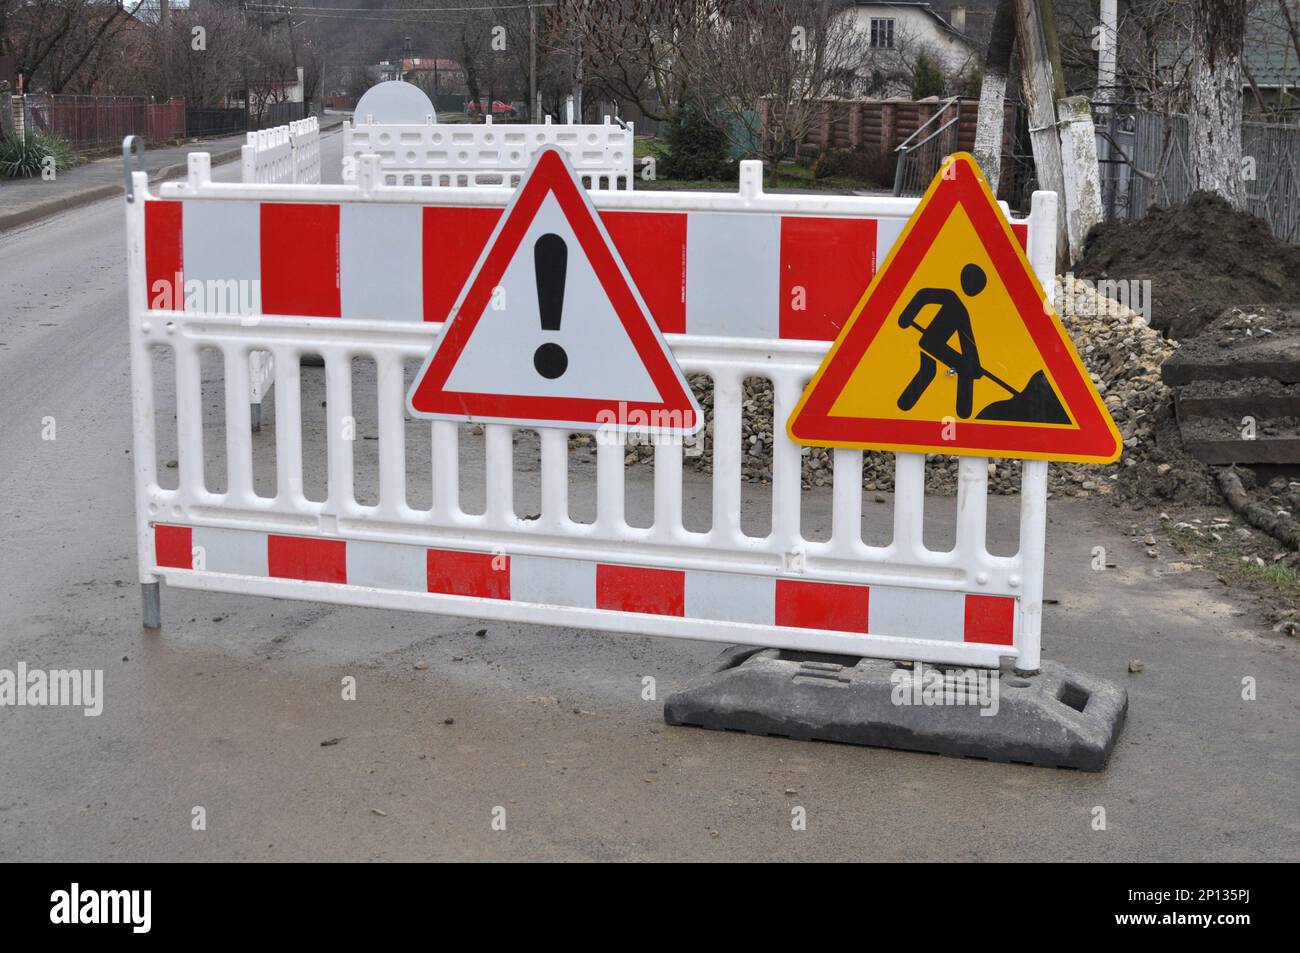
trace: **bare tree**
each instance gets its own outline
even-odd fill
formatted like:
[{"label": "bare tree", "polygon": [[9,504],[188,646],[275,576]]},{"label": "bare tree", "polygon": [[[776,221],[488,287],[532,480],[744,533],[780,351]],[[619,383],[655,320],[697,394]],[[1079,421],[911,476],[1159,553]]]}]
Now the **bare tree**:
[{"label": "bare tree", "polygon": [[150,63],[154,76],[151,84],[156,95],[173,95],[183,97],[188,105],[198,107],[223,107],[231,91],[240,85],[242,78],[241,63],[246,51],[257,46],[255,31],[247,25],[237,8],[228,5],[197,1],[188,8],[173,9],[170,13],[170,25],[166,32],[159,30],[150,34],[153,47]]},{"label": "bare tree", "polygon": [[133,13],[140,9],[142,0],[127,3],[123,0],[0,0],[0,53],[13,55],[18,74],[26,90],[42,87],[58,94],[77,80],[82,71],[100,48],[118,38]]},{"label": "bare tree", "polygon": [[843,89],[861,70],[868,41],[838,5],[828,0],[788,0],[779,4],[758,0],[716,0],[712,15],[713,27],[698,34],[693,43],[682,51],[698,94],[696,101],[705,114],[737,144],[746,149],[756,144],[772,185],[778,182],[780,161],[803,139],[819,116],[822,99]]},{"label": "bare tree", "polygon": [[690,89],[689,58],[683,52],[716,25],[720,0],[558,0],[547,21],[547,48],[568,61],[570,73],[582,76],[585,83],[599,87],[611,98],[632,101],[646,117],[659,121],[669,120]]},{"label": "bare tree", "polygon": [[1215,192],[1239,207],[1244,201],[1241,161],[1242,90],[1242,55],[1246,22],[1246,0],[1193,0],[1192,62],[1190,98],[1189,153],[1192,188]]}]

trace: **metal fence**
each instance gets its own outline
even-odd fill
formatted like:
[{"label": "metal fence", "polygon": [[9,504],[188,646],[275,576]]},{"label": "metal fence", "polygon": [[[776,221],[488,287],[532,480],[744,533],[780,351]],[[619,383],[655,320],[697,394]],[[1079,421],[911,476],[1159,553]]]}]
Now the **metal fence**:
[{"label": "metal fence", "polygon": [[[1102,162],[1103,205],[1107,218],[1131,221],[1142,220],[1151,206],[1184,203],[1192,191],[1188,117],[1180,114],[1161,114],[1138,110],[1131,113],[1106,117],[1099,124],[1098,147]],[[1267,221],[1278,239],[1300,244],[1300,125],[1244,123],[1242,131],[1246,199],[1246,210]]]},{"label": "metal fence", "polygon": [[308,104],[304,102],[281,102],[264,104],[260,110],[253,108],[248,109],[248,119],[247,130],[253,131],[275,127],[306,118],[309,116]]},{"label": "metal fence", "polygon": [[191,138],[227,136],[245,132],[248,127],[248,118],[244,107],[227,108],[205,107],[187,107],[185,116],[186,126],[186,135]]},{"label": "metal fence", "polygon": [[118,146],[126,135],[142,136],[153,143],[185,138],[186,133],[186,107],[183,99],[173,99],[166,103],[152,103],[148,97],[63,95],[59,94],[28,94],[23,97],[24,123],[26,129],[57,136],[77,147],[88,148]]},{"label": "metal fence", "polygon": [[934,113],[896,148],[895,182],[893,192],[894,196],[917,196],[922,195],[946,156],[960,150],[961,113],[961,100],[954,97],[939,105]]}]

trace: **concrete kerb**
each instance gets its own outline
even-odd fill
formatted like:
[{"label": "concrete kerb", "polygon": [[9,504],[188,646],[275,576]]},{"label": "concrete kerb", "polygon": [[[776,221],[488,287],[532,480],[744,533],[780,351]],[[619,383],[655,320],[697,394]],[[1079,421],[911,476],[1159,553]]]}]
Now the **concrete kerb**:
[{"label": "concrete kerb", "polygon": [[[89,187],[67,195],[55,197],[12,213],[0,213],[0,233],[60,213],[124,193],[124,185],[118,183]],[[165,181],[183,176],[187,173],[188,162],[179,162],[148,170],[151,183]],[[238,159],[241,153],[239,147],[212,155],[212,165],[218,165]]]},{"label": "concrete kerb", "polygon": [[[68,195],[53,198],[15,212],[0,214],[0,233],[30,223],[52,215],[122,194],[124,186],[118,182],[111,185],[106,184],[86,188]],[[151,183],[166,181],[187,175],[188,161],[182,161],[148,170]],[[240,159],[242,144],[211,155],[211,165],[216,166]],[[321,132],[341,126],[343,116],[331,116],[329,122],[321,121]],[[196,143],[193,151],[202,151],[202,143]]]}]

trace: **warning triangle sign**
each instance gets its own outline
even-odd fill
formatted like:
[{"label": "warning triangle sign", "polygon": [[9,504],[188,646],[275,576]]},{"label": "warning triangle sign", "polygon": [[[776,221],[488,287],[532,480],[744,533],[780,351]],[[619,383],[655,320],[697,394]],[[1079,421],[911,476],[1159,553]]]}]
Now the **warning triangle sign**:
[{"label": "warning triangle sign", "polygon": [[703,424],[701,411],[602,223],[561,149],[550,145],[540,150],[488,241],[432,351],[417,376],[408,395],[409,410],[416,417],[508,423],[520,426],[594,430],[608,426],[660,434],[690,435]]},{"label": "warning triangle sign", "polygon": [[875,276],[803,394],[786,426],[790,438],[801,445],[1103,463],[1117,459],[1123,446],[1114,423],[971,155],[960,152],[949,157],[921,200],[880,271]]}]

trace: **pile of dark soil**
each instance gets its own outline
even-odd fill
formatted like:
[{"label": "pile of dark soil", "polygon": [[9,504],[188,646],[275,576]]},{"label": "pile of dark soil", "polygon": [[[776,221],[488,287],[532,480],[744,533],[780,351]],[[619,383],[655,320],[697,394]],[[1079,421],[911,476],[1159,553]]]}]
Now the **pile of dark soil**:
[{"label": "pile of dark soil", "polygon": [[1075,267],[1076,276],[1090,279],[1151,280],[1151,325],[1179,341],[1197,336],[1202,327],[1227,308],[1262,302],[1300,302],[1300,248],[1277,240],[1263,220],[1232,208],[1223,198],[1198,191],[1183,206],[1153,206],[1145,218],[1135,223],[1103,223],[1090,232],[1081,261]]}]

